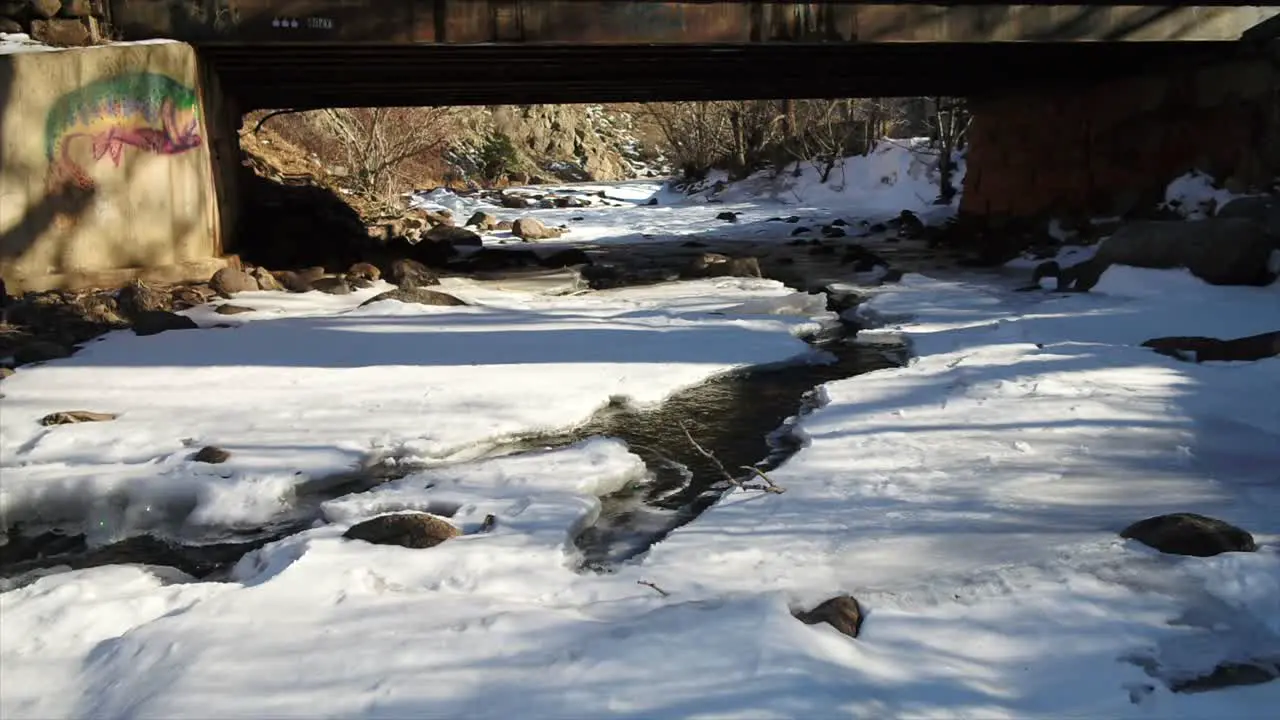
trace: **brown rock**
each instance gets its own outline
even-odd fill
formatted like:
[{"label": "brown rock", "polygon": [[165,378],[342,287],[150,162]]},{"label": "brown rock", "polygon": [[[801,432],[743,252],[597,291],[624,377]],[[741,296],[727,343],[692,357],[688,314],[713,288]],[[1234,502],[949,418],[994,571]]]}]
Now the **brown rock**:
[{"label": "brown rock", "polygon": [[827,623],[840,632],[852,638],[858,637],[863,620],[863,614],[857,600],[850,596],[844,595],[832,598],[822,603],[809,612],[793,611],[793,616],[802,622],[808,625]]},{"label": "brown rock", "polygon": [[509,220],[501,220],[492,228],[497,231],[510,231],[514,228],[514,223]]},{"label": "brown rock", "polygon": [[424,264],[410,259],[398,259],[391,262],[388,274],[389,281],[403,289],[410,289],[439,284],[439,279]]},{"label": "brown rock", "polygon": [[166,311],[149,311],[137,315],[132,319],[134,333],[139,336],[149,336],[173,330],[198,329],[198,325],[189,317]]},{"label": "brown rock", "polygon": [[522,196],[514,195],[507,195],[505,194],[500,197],[499,201],[502,207],[509,209],[526,209],[532,204],[530,200]]},{"label": "brown rock", "polygon": [[220,464],[225,462],[231,457],[231,453],[224,449],[214,446],[205,446],[191,456],[191,461],[212,464]]},{"label": "brown rock", "polygon": [[117,419],[117,414],[78,410],[51,413],[42,418],[40,424],[46,426],[52,426],[93,422],[103,422]]},{"label": "brown rock", "polygon": [[1141,345],[1151,348],[1158,353],[1172,357],[1197,362],[1219,361],[1228,362],[1250,362],[1272,357],[1280,356],[1280,330],[1247,337],[1228,340],[1205,337],[1165,337],[1148,340]]},{"label": "brown rock", "polygon": [[44,20],[32,20],[30,37],[46,44],[59,47],[80,47],[92,44],[93,36],[85,22],[79,19],[59,18]]},{"label": "brown rock", "polygon": [[243,306],[240,306],[228,303],[218,305],[214,310],[215,313],[222,315],[232,315],[255,312],[255,309]]},{"label": "brown rock", "polygon": [[283,291],[285,288],[271,273],[264,268],[256,267],[249,271],[251,276],[255,279],[259,290],[266,291]]},{"label": "brown rock", "polygon": [[325,276],[326,274],[325,269],[321,266],[312,266],[296,271],[298,276],[306,282],[313,282]]},{"label": "brown rock", "polygon": [[311,282],[305,279],[297,273],[293,271],[278,271],[272,274],[284,289],[292,293],[304,293],[313,290]]},{"label": "brown rock", "polygon": [[346,295],[351,293],[352,289],[345,279],[340,277],[324,277],[314,280],[311,284],[313,289],[332,295]]},{"label": "brown rock", "polygon": [[353,265],[347,271],[346,276],[349,281],[357,278],[372,281],[378,281],[381,277],[381,271],[375,266],[366,262],[361,262]]},{"label": "brown rock", "polygon": [[362,303],[361,307],[382,301],[393,300],[405,303],[412,303],[435,306],[466,306],[467,303],[449,294],[418,287],[420,288],[402,288],[382,293]]},{"label": "brown rock", "polygon": [[23,26],[18,22],[8,17],[0,16],[0,33],[7,34],[17,34],[25,32]]},{"label": "brown rock", "polygon": [[437,225],[423,235],[423,241],[446,242],[454,246],[469,246],[478,247],[482,245],[481,236],[470,230],[449,225]]},{"label": "brown rock", "polygon": [[1246,531],[1223,521],[1193,513],[1177,513],[1149,518],[1130,525],[1119,534],[1123,538],[1136,540],[1163,553],[1199,557],[1208,557],[1227,552],[1252,552],[1256,550],[1256,544],[1252,535]]},{"label": "brown rock", "polygon": [[466,221],[465,226],[478,228],[483,232],[495,229],[499,223],[499,219],[495,216],[489,213],[482,211],[477,211]]},{"label": "brown rock", "polygon": [[116,296],[116,300],[121,310],[126,317],[131,319],[143,313],[162,311],[171,311],[173,307],[171,294],[149,285],[140,281],[134,281],[119,291]]},{"label": "brown rock", "polygon": [[95,0],[61,0],[61,8],[58,14],[63,17],[76,18],[86,17],[97,14],[101,14],[101,9],[95,9]]},{"label": "brown rock", "polygon": [[447,241],[438,241],[425,238],[410,247],[408,257],[427,266],[432,267],[444,266],[458,253],[453,244]]},{"label": "brown rock", "polygon": [[549,228],[536,218],[519,218],[512,224],[512,234],[526,241],[549,239],[556,239],[565,233],[561,228]]},{"label": "brown rock", "polygon": [[113,296],[105,294],[91,294],[80,297],[76,304],[76,309],[81,318],[87,322],[112,327],[122,328],[126,326],[127,322],[121,315],[119,304]]},{"label": "brown rock", "polygon": [[462,534],[457,527],[440,517],[426,513],[416,512],[383,515],[369,519],[352,526],[344,534],[344,538],[383,545],[396,545],[407,548],[420,549],[433,547]]},{"label": "brown rock", "polygon": [[180,286],[172,289],[171,294],[172,303],[175,310],[181,310],[205,304],[210,297],[218,294],[207,287],[195,286]]},{"label": "brown rock", "polygon": [[209,281],[210,287],[221,296],[230,297],[236,293],[257,291],[260,289],[257,279],[248,272],[234,268],[227,267],[217,270]]},{"label": "brown rock", "polygon": [[5,366],[0,366],[0,380],[5,379],[15,374],[16,371],[12,368]]},{"label": "brown rock", "polygon": [[441,210],[437,211],[431,210],[417,210],[432,227],[443,226],[455,226],[451,211],[445,210]]},{"label": "brown rock", "polygon": [[63,4],[61,0],[28,0],[27,6],[34,17],[47,19],[55,17],[62,8]]}]

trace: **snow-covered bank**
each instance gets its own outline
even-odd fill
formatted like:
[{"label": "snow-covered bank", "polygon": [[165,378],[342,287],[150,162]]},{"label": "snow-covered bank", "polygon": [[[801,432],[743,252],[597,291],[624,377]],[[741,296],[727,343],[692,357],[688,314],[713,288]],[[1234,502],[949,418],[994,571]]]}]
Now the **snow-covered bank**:
[{"label": "snow-covered bank", "polygon": [[[654,237],[665,238],[706,235],[721,239],[786,239],[793,226],[768,222],[771,218],[796,215],[805,222],[825,222],[837,218],[864,220],[872,224],[896,217],[905,209],[936,223],[955,212],[955,206],[934,206],[938,191],[937,155],[923,139],[885,139],[868,155],[843,158],[823,183],[818,165],[801,162],[783,173],[761,172],[732,183],[720,170],[691,186],[645,180],[627,182],[512,188],[512,193],[530,195],[563,192],[587,199],[590,194],[601,193],[618,206],[513,210],[439,190],[416,198],[422,208],[447,209],[462,220],[479,209],[503,218],[536,217],[549,226],[565,225],[570,231],[556,243],[635,244]],[[501,244],[514,241],[508,232],[486,235],[485,244]],[[953,185],[962,185],[965,164],[959,155]],[[716,217],[725,212],[737,213],[736,221],[729,224]]]},{"label": "snow-covered bank", "polygon": [[[230,328],[168,333],[144,338],[115,332],[69,359],[23,370],[4,382],[0,512],[9,522],[33,517],[56,521],[86,518],[100,541],[148,528],[258,526],[286,511],[292,490],[311,479],[351,469],[382,455],[432,464],[473,457],[496,440],[573,426],[616,396],[644,405],[661,401],[672,392],[733,368],[785,360],[807,352],[796,333],[817,327],[812,315],[781,315],[734,309],[746,301],[789,297],[790,291],[772,280],[726,279],[681,285],[555,298],[454,281],[445,288],[477,306],[444,308],[387,302],[358,307],[385,286],[348,295],[258,293],[237,295],[236,302],[258,312],[222,317],[203,307],[189,312],[203,325],[230,324]],[[48,428],[38,424],[43,415],[72,409],[120,414],[115,421]],[[205,444],[230,450],[232,459],[216,467],[190,461],[191,454]]]},{"label": "snow-covered bank", "polygon": [[[1280,408],[1280,361],[1197,365],[1178,362],[1137,346],[1164,333],[1232,337],[1280,328],[1280,288],[1214,288],[1177,273],[1114,268],[1093,295],[1021,295],[984,283],[944,283],[913,275],[864,305],[864,312],[896,323],[880,333],[907,333],[919,358],[908,367],[826,385],[828,404],[800,424],[810,445],[772,477],[788,491],[777,497],[732,496],[652,550],[645,575],[681,598],[738,597],[741,612],[753,612],[762,587],[805,606],[845,591],[862,599],[871,612],[858,643],[787,625],[781,603],[766,615],[774,632],[755,639],[758,648],[791,647],[743,682],[783,683],[792,696],[771,706],[784,715],[799,694],[820,708],[869,716],[1060,717],[1065,716],[1246,717],[1280,698],[1280,684],[1191,696],[1171,694],[1164,682],[1206,675],[1222,662],[1274,661],[1280,654],[1279,514]],[[1257,553],[1203,559],[1162,556],[1116,536],[1135,520],[1175,510],[1206,513],[1249,528],[1263,545]],[[1179,292],[1150,293],[1159,281]]]},{"label": "snow-covered bank", "polygon": [[[1280,649],[1280,519],[1275,454],[1280,436],[1280,363],[1186,365],[1136,346],[1155,334],[1233,335],[1280,327],[1280,288],[1211,288],[1172,274],[1114,269],[1092,295],[1016,293],[988,278],[946,283],[915,276],[882,291],[864,307],[909,337],[919,357],[910,366],[828,384],[826,406],[799,422],[808,445],[772,477],[786,493],[735,492],[636,562],[609,576],[573,573],[567,541],[598,508],[592,496],[637,479],[643,466],[617,441],[594,439],[560,450],[437,468],[323,506],[326,523],[245,557],[228,583],[183,583],[170,572],[112,567],[55,575],[0,596],[0,713],[6,717],[365,717],[574,718],[799,717],[1260,717],[1280,699],[1280,683],[1194,694],[1172,694],[1165,682],[1204,674],[1223,661],[1273,660]],[[780,296],[779,288],[680,284],[569,299],[507,298],[541,324],[638,322],[659,335],[696,318],[705,333],[775,321],[756,359],[794,352],[786,318],[699,316],[748,294]],[[1200,558],[1164,556],[1115,536],[1132,521],[1169,510],[1203,511],[1254,531],[1259,552]],[[348,525],[375,513],[402,510],[442,512],[465,530],[492,513],[498,526],[425,551],[342,540]],[[528,416],[527,403],[547,402],[543,364],[520,376],[527,402],[498,387],[492,373],[464,388],[474,399],[447,420],[469,428],[477,417]],[[436,334],[456,311],[492,328],[512,323],[496,292],[475,292],[490,308],[379,310],[371,328],[414,322]],[[869,613],[858,640],[794,620],[789,611],[843,592],[856,595]],[[169,334],[191,348],[198,336],[240,338],[285,322],[334,322],[312,307],[310,316],[257,321],[237,330]],[[728,348],[679,334],[669,341],[697,345],[699,373],[731,363]],[[469,338],[455,334],[411,345],[417,359],[461,354]],[[263,389],[244,366],[221,413]],[[84,373],[97,372],[113,341],[142,349],[143,341],[118,336],[83,355]],[[581,363],[568,375],[583,393],[613,365]],[[421,415],[426,370],[395,385]],[[317,387],[303,374],[293,411],[302,414]],[[392,389],[362,383],[386,411],[397,410]],[[354,350],[311,344],[315,366],[321,357],[352,358]],[[1136,292],[1134,278],[1179,286],[1178,293]],[[636,335],[633,359],[671,352]],[[636,377],[663,383],[681,362]],[[342,428],[364,428],[360,413],[348,410]],[[187,421],[169,409],[153,428]],[[55,364],[30,373],[54,381]],[[574,353],[610,351],[594,342]]]}]

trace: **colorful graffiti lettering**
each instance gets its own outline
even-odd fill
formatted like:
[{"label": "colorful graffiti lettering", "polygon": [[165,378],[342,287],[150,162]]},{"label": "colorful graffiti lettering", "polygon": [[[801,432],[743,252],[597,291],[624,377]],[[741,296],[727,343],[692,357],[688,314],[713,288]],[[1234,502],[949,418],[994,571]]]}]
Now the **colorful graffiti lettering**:
[{"label": "colorful graffiti lettering", "polygon": [[168,155],[179,154],[199,146],[202,141],[199,131],[199,101],[195,90],[165,75],[147,72],[133,72],[97,81],[61,96],[49,110],[46,121],[46,153],[49,164],[49,181],[51,186],[72,185],[86,190],[94,188],[94,181],[72,154],[73,143],[83,138],[89,141],[94,162],[109,155],[114,166],[119,167],[126,145],[145,152]]}]

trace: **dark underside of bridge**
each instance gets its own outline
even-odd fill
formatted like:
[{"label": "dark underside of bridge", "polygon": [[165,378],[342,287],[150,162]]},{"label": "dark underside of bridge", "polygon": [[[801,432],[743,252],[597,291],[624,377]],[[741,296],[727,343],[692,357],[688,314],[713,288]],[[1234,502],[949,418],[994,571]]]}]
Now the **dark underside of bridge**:
[{"label": "dark underside of bridge", "polygon": [[242,109],[433,105],[511,104],[937,95],[979,97],[1014,90],[1090,82],[1150,70],[1194,65],[1236,53],[1239,42],[1203,42],[943,43],[570,46],[530,44],[493,45],[319,44],[207,44],[199,51],[215,68],[226,91]]}]

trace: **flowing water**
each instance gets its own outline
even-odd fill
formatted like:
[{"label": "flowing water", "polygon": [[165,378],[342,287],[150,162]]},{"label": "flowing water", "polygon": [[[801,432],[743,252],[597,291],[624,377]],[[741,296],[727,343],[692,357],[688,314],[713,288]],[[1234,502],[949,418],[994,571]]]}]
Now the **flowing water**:
[{"label": "flowing water", "polygon": [[[672,530],[700,515],[734,482],[757,480],[749,467],[768,472],[796,452],[800,442],[789,432],[792,421],[820,404],[816,389],[824,383],[902,364],[906,350],[859,344],[848,327],[811,340],[815,350],[809,361],[731,373],[677,393],[656,408],[634,408],[620,402],[607,407],[582,426],[565,433],[528,438],[494,449],[493,455],[565,446],[594,435],[619,438],[646,461],[649,478],[603,498],[600,516],[576,538],[584,570],[606,571],[615,564],[637,557]],[[193,539],[164,529],[98,547],[76,530],[43,529],[30,532],[11,527],[6,543],[0,546],[0,577],[8,587],[57,568],[79,568],[118,563],[140,563],[170,566],[197,577],[216,578],[245,554],[269,542],[306,529],[319,519],[319,505],[328,499],[368,490],[418,468],[378,464],[319,480],[298,489],[291,514],[269,527],[221,532]],[[830,309],[844,310],[858,299],[831,295]]]}]

